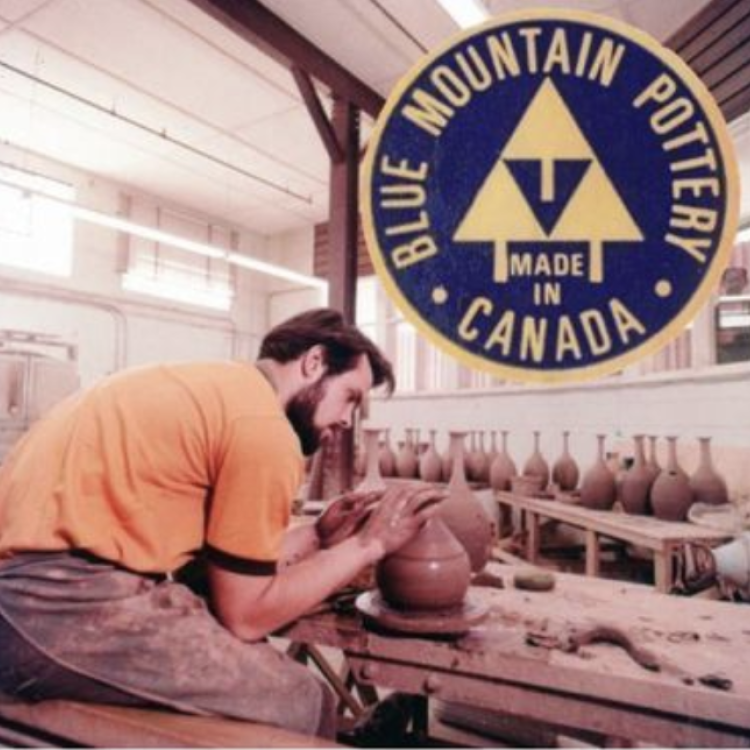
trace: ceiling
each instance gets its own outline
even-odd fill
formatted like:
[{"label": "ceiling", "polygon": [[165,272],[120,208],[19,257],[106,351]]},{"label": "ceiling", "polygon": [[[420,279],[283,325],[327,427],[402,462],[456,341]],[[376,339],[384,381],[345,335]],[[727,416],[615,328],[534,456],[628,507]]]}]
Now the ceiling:
[{"label": "ceiling", "polygon": [[[0,0],[0,142],[53,158],[115,182],[136,193],[146,193],[170,205],[182,205],[202,215],[269,236],[327,219],[329,159],[289,72],[185,0]],[[459,29],[434,0],[263,0],[264,5],[385,98],[393,84],[423,53]],[[630,22],[664,40],[704,5],[708,0],[544,0],[484,0],[493,14],[535,6],[574,8],[598,12]]]}]

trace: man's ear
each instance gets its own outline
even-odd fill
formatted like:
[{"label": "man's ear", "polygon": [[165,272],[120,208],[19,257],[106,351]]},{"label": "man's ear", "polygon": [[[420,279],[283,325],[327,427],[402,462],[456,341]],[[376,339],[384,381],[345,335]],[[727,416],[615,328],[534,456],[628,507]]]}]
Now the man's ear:
[{"label": "man's ear", "polygon": [[301,373],[305,380],[312,382],[318,381],[324,376],[327,369],[326,354],[325,348],[321,345],[314,345],[303,354],[300,361]]}]

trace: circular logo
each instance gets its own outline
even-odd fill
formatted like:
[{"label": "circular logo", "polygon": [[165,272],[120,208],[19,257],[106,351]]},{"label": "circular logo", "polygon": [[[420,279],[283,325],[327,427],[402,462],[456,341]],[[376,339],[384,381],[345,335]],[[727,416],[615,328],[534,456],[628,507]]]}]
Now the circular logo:
[{"label": "circular logo", "polygon": [[580,380],[616,371],[664,345],[690,322],[718,283],[736,232],[738,192],[735,161],[723,117],[702,83],[681,59],[648,36],[621,23],[584,13],[539,11],[507,16],[462,34],[419,62],[401,81],[388,100],[373,132],[363,172],[363,219],[368,248],[381,281],[406,318],[437,345],[470,366],[518,380],[553,382]]}]

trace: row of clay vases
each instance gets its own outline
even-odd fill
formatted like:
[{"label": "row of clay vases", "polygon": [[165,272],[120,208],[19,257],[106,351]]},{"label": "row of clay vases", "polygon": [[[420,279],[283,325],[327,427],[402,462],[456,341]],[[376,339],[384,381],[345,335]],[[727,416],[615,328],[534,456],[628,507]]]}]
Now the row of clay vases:
[{"label": "row of clay vases", "polygon": [[624,476],[619,493],[620,502],[624,511],[631,514],[653,514],[659,519],[673,521],[684,521],[693,502],[701,502],[714,505],[726,503],[729,499],[727,484],[714,468],[710,448],[710,438],[705,437],[699,438],[700,450],[700,462],[695,472],[689,477],[679,464],[677,456],[677,437],[668,436],[668,464],[662,471],[656,459],[655,436],[650,436],[650,458],[646,459],[644,447],[644,436],[636,434],[634,463]]}]

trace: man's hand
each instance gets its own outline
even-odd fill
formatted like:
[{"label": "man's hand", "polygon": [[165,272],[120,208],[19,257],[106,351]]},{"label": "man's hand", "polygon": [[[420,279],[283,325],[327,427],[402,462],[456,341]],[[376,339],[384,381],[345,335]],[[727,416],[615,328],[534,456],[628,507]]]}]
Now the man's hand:
[{"label": "man's hand", "polygon": [[387,489],[381,501],[369,514],[358,535],[363,544],[376,543],[380,548],[380,558],[394,552],[413,538],[425,522],[440,511],[439,505],[447,496],[446,490],[422,483],[415,482],[406,484],[392,486]]},{"label": "man's hand", "polygon": [[326,548],[334,546],[349,537],[357,531],[370,511],[371,506],[383,496],[384,491],[371,491],[369,492],[353,492],[347,493],[332,501],[316,522],[315,526],[321,547]]}]

